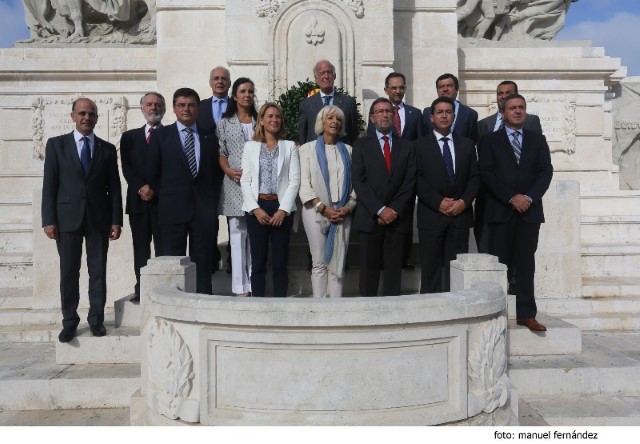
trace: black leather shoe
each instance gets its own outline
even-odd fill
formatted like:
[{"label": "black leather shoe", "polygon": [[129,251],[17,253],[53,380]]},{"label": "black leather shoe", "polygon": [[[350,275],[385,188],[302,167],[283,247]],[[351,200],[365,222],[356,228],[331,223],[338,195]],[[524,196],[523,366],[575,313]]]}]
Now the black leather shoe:
[{"label": "black leather shoe", "polygon": [[416,267],[410,262],[408,261],[404,263],[403,262],[402,269],[407,270],[412,270]]},{"label": "black leather shoe", "polygon": [[508,284],[508,288],[507,293],[509,295],[516,295],[516,291],[515,284]]},{"label": "black leather shoe", "polygon": [[107,332],[105,327],[102,324],[90,326],[91,333],[96,337],[100,337],[105,336]]},{"label": "black leather shoe", "polygon": [[129,300],[132,302],[138,302],[139,304],[140,300],[140,296],[139,295],[135,295],[134,297]]},{"label": "black leather shoe", "polygon": [[58,338],[61,343],[65,343],[70,342],[75,336],[76,332],[76,328],[75,326],[73,327],[64,327],[60,333]]}]

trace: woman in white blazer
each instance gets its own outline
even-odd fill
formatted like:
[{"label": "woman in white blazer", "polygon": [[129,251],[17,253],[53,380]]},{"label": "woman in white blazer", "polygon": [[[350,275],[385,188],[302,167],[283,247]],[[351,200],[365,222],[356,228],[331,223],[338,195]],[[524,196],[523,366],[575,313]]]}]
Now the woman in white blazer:
[{"label": "woman in white blazer", "polygon": [[283,140],[286,134],[283,121],[281,108],[273,102],[267,102],[259,109],[256,129],[253,140],[245,144],[242,159],[242,175],[240,181],[243,198],[242,210],[246,212],[247,227],[249,235],[252,262],[251,273],[252,296],[265,297],[266,269],[269,245],[272,251],[272,261],[274,297],[286,297],[288,288],[288,265],[289,244],[293,222],[292,212],[296,209],[295,201],[300,185],[300,167],[297,149],[292,141]]}]

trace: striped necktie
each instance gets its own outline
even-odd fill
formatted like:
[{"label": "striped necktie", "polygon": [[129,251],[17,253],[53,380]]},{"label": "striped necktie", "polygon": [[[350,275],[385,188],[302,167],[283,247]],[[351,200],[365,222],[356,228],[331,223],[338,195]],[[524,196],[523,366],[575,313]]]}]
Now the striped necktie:
[{"label": "striped necktie", "polygon": [[197,165],[195,151],[195,142],[193,132],[191,128],[186,128],[183,130],[186,134],[185,137],[184,150],[187,161],[193,178],[197,177]]},{"label": "striped necktie", "polygon": [[515,130],[512,134],[512,139],[511,144],[513,148],[517,163],[519,164],[522,148],[519,139],[520,132]]}]

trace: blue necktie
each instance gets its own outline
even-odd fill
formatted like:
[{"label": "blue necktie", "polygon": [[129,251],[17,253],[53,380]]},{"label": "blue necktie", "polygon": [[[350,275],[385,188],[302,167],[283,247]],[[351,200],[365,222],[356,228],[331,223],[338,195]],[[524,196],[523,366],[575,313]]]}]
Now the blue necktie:
[{"label": "blue necktie", "polygon": [[445,165],[449,179],[452,184],[455,182],[455,175],[453,161],[448,142],[448,138],[445,137],[440,139],[443,143],[443,156]]},{"label": "blue necktie", "polygon": [[330,104],[332,97],[331,95],[327,95],[323,97],[324,101],[324,104],[325,106],[330,105]]},{"label": "blue necktie", "polygon": [[512,134],[512,145],[516,159],[517,163],[519,164],[521,153],[522,147],[521,149],[521,144],[518,138],[520,134],[519,131],[514,131]]},{"label": "blue necktie", "polygon": [[90,168],[91,162],[91,154],[89,138],[85,136],[86,137],[82,137],[83,144],[80,157],[81,162],[84,175],[87,176]]},{"label": "blue necktie", "polygon": [[197,165],[195,151],[195,145],[194,136],[191,128],[186,128],[182,130],[186,132],[185,139],[185,143],[184,150],[187,161],[193,178],[197,177]]},{"label": "blue necktie", "polygon": [[223,99],[218,99],[216,100],[217,104],[216,115],[214,119],[217,124],[221,119],[223,114],[223,112],[222,108],[224,101]]}]

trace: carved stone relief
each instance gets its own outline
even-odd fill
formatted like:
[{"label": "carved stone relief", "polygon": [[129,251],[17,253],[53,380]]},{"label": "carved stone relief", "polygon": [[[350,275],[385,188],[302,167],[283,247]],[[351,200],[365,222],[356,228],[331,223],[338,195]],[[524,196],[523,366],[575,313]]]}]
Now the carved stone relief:
[{"label": "carved stone relief", "polygon": [[157,317],[149,326],[148,343],[148,360],[153,364],[149,366],[149,376],[150,386],[148,390],[147,400],[150,407],[158,413],[171,419],[180,419],[190,422],[199,422],[199,405],[197,401],[188,399],[192,389],[192,381],[195,376],[193,369],[193,359],[190,351],[182,337],[171,324]]},{"label": "carved stone relief", "polygon": [[304,32],[306,42],[314,46],[318,45],[323,43],[324,39],[325,31],[323,27],[318,23],[317,18],[314,17],[312,22],[308,25]]},{"label": "carved stone relief", "polygon": [[[44,160],[45,151],[45,142],[47,138],[70,132],[74,127],[70,115],[73,101],[85,95],[77,94],[70,97],[57,98],[53,97],[35,97],[32,103],[32,110],[31,125],[33,145],[32,155],[34,159]],[[117,142],[126,128],[127,99],[122,96],[93,99],[98,107],[98,122],[94,130],[98,136]]]},{"label": "carved stone relief", "polygon": [[[266,18],[270,21],[274,18],[280,7],[290,0],[258,0],[255,10],[257,16]],[[364,17],[364,4],[363,0],[342,0],[353,12],[356,18],[360,19]]]},{"label": "carved stone relief", "polygon": [[539,116],[544,133],[549,143],[551,152],[562,152],[572,156],[576,150],[576,103],[571,101],[565,96],[531,96],[527,98],[527,104],[533,104],[534,109],[533,113]]}]

